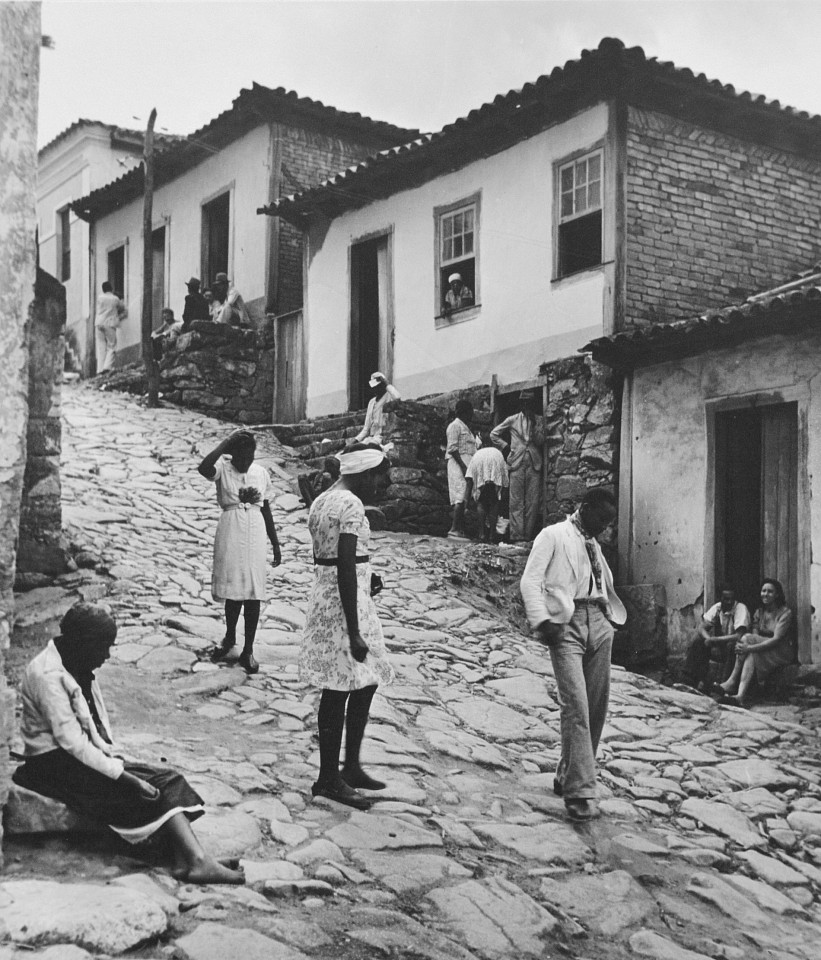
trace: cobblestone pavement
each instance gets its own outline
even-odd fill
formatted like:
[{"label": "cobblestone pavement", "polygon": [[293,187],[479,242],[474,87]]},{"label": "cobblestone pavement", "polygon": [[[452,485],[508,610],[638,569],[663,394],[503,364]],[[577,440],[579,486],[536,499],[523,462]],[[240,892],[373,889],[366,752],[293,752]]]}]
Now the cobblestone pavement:
[{"label": "cobblestone pavement", "polygon": [[[221,610],[210,598],[210,554],[217,513],[212,487],[196,473],[196,462],[229,426],[185,410],[145,410],[132,398],[74,385],[64,391],[64,518],[73,538],[103,559],[104,575],[86,569],[21,597],[21,627],[56,616],[79,594],[96,597],[107,583],[121,626],[112,661],[100,671],[120,745],[133,757],[181,768],[205,798],[210,809],[195,827],[209,849],[244,858],[246,888],[191,887],[96,838],[8,839],[6,871],[0,883],[0,919],[7,944],[76,944],[41,952],[54,960],[116,954],[139,944],[132,956],[191,958],[376,958],[653,957],[673,960],[817,957],[821,928],[821,754],[817,733],[786,707],[751,711],[717,706],[710,699],[663,686],[614,666],[612,708],[600,758],[602,820],[572,827],[551,788],[558,742],[558,712],[551,666],[541,646],[454,585],[448,571],[466,544],[389,534],[374,535],[374,564],[386,582],[378,602],[398,681],[376,698],[362,757],[368,769],[390,784],[367,814],[309,798],[318,762],[314,731],[317,694],[297,680],[297,643],[312,574],[306,513],[294,496],[283,449],[270,440],[259,453],[281,493],[274,509],[285,562],[270,574],[272,598],[264,610],[256,649],[262,672],[249,679],[237,665],[216,666],[197,658],[222,636]],[[34,955],[6,946],[0,957]]]}]

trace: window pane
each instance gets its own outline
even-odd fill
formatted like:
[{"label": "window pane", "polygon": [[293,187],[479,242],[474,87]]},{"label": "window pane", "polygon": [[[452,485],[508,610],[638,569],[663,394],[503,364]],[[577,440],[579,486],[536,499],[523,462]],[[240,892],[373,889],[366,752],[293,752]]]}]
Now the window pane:
[{"label": "window pane", "polygon": [[474,236],[472,232],[470,232],[465,234],[464,239],[464,250],[465,254],[469,254],[473,252],[473,238]]},{"label": "window pane", "polygon": [[561,202],[561,216],[563,217],[572,215],[573,211],[573,196],[572,192],[562,193]]},{"label": "window pane", "polygon": [[591,208],[599,207],[601,204],[601,182],[598,180],[589,184],[588,191],[588,206]]},{"label": "window pane", "polygon": [[453,239],[448,239],[443,242],[442,255],[442,259],[446,261],[453,259]]},{"label": "window pane", "polygon": [[442,234],[444,238],[448,238],[452,236],[453,230],[453,223],[452,218],[448,217],[442,217]]},{"label": "window pane", "polygon": [[573,170],[572,165],[561,170],[561,190],[563,194],[573,190]]},{"label": "window pane", "polygon": [[473,232],[474,214],[473,209],[469,209],[465,211],[464,218],[464,228],[466,233]]},{"label": "window pane", "polygon": [[461,236],[454,238],[453,243],[453,258],[460,258],[463,254],[463,241]]},{"label": "window pane", "polygon": [[464,226],[464,216],[462,212],[455,214],[453,219],[454,221],[453,229],[454,235],[462,234]]},{"label": "window pane", "polygon": [[575,165],[576,187],[587,182],[587,160],[577,161]]},{"label": "window pane", "polygon": [[575,195],[575,212],[578,213],[584,211],[587,205],[586,198],[587,189],[584,185],[576,188]]},{"label": "window pane", "polygon": [[596,180],[600,180],[601,176],[601,156],[597,154],[589,158],[588,165],[588,175],[590,181]]}]

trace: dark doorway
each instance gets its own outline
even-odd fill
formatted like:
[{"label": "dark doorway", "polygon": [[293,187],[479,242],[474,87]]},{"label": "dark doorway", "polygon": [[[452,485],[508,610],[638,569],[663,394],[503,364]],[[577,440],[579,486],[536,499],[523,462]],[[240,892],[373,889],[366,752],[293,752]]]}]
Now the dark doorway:
[{"label": "dark doorway", "polygon": [[228,273],[230,222],[230,193],[226,192],[202,206],[202,280],[203,288],[210,287],[219,272]]},{"label": "dark doorway", "polygon": [[[387,248],[387,238],[382,237],[355,244],[351,247],[351,320],[350,337],[349,408],[354,411],[366,407],[371,394],[367,381],[373,372],[380,369],[381,335],[385,325],[385,252]],[[389,377],[390,371],[382,370]]]},{"label": "dark doorway", "polygon": [[165,304],[165,227],[160,227],[152,231],[152,326],[155,328],[161,325],[161,314]]},{"label": "dark doorway", "polygon": [[109,251],[107,257],[107,280],[111,283],[114,293],[123,300],[125,296],[125,247],[121,246]]},{"label": "dark doorway", "polygon": [[[795,609],[797,581],[797,403],[785,403],[717,413],[715,423],[716,487],[716,589],[724,582],[733,583],[740,599],[753,609],[759,605],[759,586],[763,577],[775,577],[783,583],[789,605]],[[705,598],[706,603],[716,598]]]}]

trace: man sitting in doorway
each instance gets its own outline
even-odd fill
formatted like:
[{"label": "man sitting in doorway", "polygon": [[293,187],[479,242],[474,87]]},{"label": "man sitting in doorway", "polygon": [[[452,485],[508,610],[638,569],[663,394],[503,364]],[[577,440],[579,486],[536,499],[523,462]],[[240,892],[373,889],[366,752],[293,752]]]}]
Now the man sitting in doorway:
[{"label": "man sitting in doorway", "polygon": [[183,330],[183,323],[176,319],[173,310],[169,308],[164,308],[161,313],[162,325],[151,333],[153,356],[155,361],[159,362],[167,345],[176,339]]},{"label": "man sitting in doorway", "polygon": [[448,278],[449,287],[445,295],[445,300],[443,312],[447,314],[465,307],[474,305],[474,297],[473,293],[464,283],[459,272],[451,274]]},{"label": "man sitting in doorway", "polygon": [[365,422],[361,430],[351,442],[357,443],[374,441],[381,444],[383,440],[384,424],[384,408],[387,402],[401,399],[399,392],[388,381],[386,376],[380,371],[376,371],[370,376],[369,385],[373,395],[368,404]]},{"label": "man sitting in doorway", "polygon": [[736,641],[749,631],[751,620],[749,609],[742,603],[737,601],[734,587],[724,584],[720,594],[721,599],[704,612],[696,634],[688,649],[681,671],[681,682],[705,692],[710,692],[712,685],[709,674],[711,660],[718,663],[715,684],[726,680],[731,673],[735,659]]},{"label": "man sitting in doorway", "polygon": [[251,327],[251,321],[242,297],[237,289],[230,281],[226,273],[218,272],[211,288],[215,299],[220,302],[221,306],[219,313],[216,318],[216,322],[242,327]]}]

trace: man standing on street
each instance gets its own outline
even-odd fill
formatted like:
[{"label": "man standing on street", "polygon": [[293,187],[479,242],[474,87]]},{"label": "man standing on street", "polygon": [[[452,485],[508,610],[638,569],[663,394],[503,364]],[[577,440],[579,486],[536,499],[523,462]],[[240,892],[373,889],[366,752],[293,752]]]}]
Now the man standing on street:
[{"label": "man standing on street", "polygon": [[101,359],[101,363],[98,372],[105,372],[113,367],[117,341],[117,331],[122,321],[127,315],[127,310],[121,299],[113,292],[111,283],[105,280],[102,284],[102,292],[97,301],[95,322]]},{"label": "man standing on street", "polygon": [[509,474],[510,518],[510,540],[514,542],[534,539],[541,526],[542,450],[544,443],[544,431],[541,417],[536,416],[535,394],[530,389],[520,392],[520,412],[505,419],[492,430],[490,436],[492,443],[506,455]]},{"label": "man standing on street", "polygon": [[614,495],[605,488],[587,490],[577,511],[566,520],[544,528],[536,538],[521,581],[521,591],[529,624],[549,650],[558,689],[561,731],[561,757],[554,779],[554,793],[563,797],[569,818],[586,821],[597,816],[595,755],[608,710],[613,623],[622,624],[626,619],[626,610],[614,590],[613,577],[596,538],[617,518]]}]

